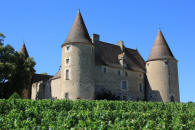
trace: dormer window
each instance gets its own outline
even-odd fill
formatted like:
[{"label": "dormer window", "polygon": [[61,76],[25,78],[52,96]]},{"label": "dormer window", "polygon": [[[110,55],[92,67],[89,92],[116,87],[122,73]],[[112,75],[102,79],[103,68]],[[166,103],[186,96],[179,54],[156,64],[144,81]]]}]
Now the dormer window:
[{"label": "dormer window", "polygon": [[118,55],[118,59],[120,64],[123,68],[127,68],[126,60],[126,56],[124,52]]}]

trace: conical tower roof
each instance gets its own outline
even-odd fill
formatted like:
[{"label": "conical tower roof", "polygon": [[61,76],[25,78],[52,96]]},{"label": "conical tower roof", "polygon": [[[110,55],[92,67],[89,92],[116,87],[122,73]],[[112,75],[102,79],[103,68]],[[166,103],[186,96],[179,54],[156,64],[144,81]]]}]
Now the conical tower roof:
[{"label": "conical tower roof", "polygon": [[90,43],[92,44],[91,41],[88,31],[85,25],[84,21],[80,12],[79,10],[78,13],[74,22],[72,26],[72,28],[65,42],[66,43]]},{"label": "conical tower roof", "polygon": [[173,59],[174,57],[164,37],[162,32],[161,31],[160,29],[158,33],[152,49],[152,50],[148,59],[148,61],[154,60],[165,59]]},{"label": "conical tower roof", "polygon": [[25,44],[24,42],[20,50],[20,54],[21,52],[24,56],[29,57]]}]

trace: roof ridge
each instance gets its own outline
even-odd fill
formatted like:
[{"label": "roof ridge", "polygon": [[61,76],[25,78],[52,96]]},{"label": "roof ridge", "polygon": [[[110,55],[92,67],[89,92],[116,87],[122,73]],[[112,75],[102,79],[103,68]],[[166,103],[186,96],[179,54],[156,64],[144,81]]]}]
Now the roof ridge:
[{"label": "roof ridge", "polygon": [[[120,47],[118,45],[106,42],[102,41],[98,41],[104,44],[108,44],[113,46]],[[131,50],[136,51],[136,49],[129,48],[125,47],[125,49],[127,49]]]}]

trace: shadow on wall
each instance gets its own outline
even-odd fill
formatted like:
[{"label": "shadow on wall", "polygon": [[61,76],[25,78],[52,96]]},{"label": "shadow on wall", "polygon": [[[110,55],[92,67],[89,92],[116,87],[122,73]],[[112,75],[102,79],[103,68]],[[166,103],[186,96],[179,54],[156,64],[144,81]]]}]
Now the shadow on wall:
[{"label": "shadow on wall", "polygon": [[120,97],[115,95],[110,91],[103,88],[101,88],[100,91],[95,93],[95,100],[105,100],[103,99],[110,100],[120,100]]},{"label": "shadow on wall", "polygon": [[159,91],[155,90],[152,90],[149,84],[147,77],[145,76],[146,85],[144,85],[148,87],[145,88],[145,99],[148,101],[154,101],[159,102],[163,101]]},{"label": "shadow on wall", "polygon": [[37,91],[35,99],[37,100],[38,99],[47,99],[51,97],[51,93],[50,88],[51,90],[50,86],[48,86],[46,82],[41,82],[43,83],[40,83],[38,91]]}]

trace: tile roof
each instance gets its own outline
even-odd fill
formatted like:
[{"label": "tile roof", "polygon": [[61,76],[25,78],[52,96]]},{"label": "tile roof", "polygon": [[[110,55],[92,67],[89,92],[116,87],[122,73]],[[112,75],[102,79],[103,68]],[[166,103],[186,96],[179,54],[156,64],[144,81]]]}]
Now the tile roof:
[{"label": "tile roof", "polygon": [[174,57],[164,37],[162,31],[161,33],[160,29],[158,33],[155,41],[151,52],[149,57],[147,61],[162,59],[174,59]]},{"label": "tile roof", "polygon": [[53,76],[49,75],[39,74],[34,74],[32,78],[32,83],[34,83],[40,81],[45,81],[51,78]]},{"label": "tile roof", "polygon": [[[122,67],[119,62],[118,56],[122,54],[123,52],[120,47],[120,46],[104,42],[100,41],[99,42],[95,44],[96,48],[96,64],[100,64],[101,63],[105,65],[116,67]],[[133,49],[127,48],[125,48],[124,51],[126,58],[127,69],[134,71],[138,71],[145,72],[145,62],[143,58],[141,56],[138,51]]]},{"label": "tile roof", "polygon": [[84,21],[80,12],[79,10],[76,18],[72,26],[72,28],[65,42],[66,43],[88,43],[92,44],[91,41],[88,31],[85,25]]},{"label": "tile roof", "polygon": [[25,45],[25,44],[24,42],[20,50],[20,54],[21,52],[25,57],[29,57],[29,55]]},{"label": "tile roof", "polygon": [[50,79],[52,80],[57,79],[61,77],[61,70],[60,70],[51,78]]}]

